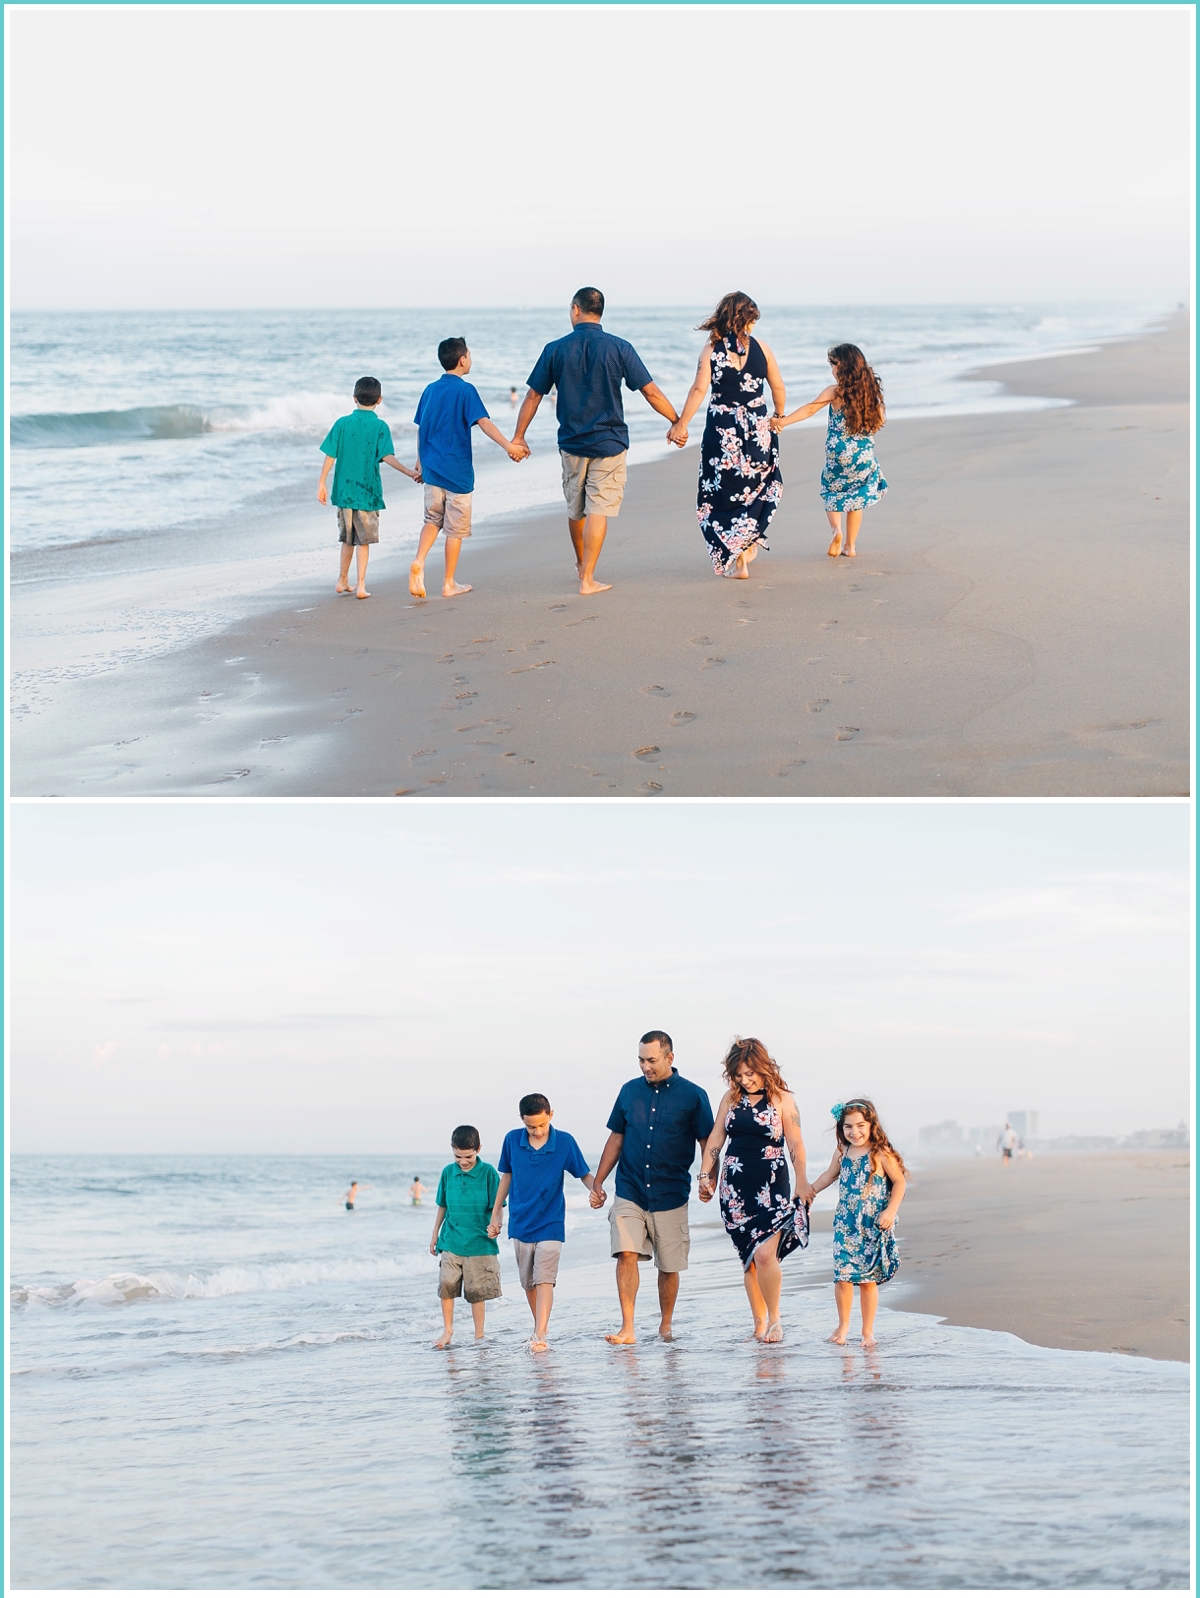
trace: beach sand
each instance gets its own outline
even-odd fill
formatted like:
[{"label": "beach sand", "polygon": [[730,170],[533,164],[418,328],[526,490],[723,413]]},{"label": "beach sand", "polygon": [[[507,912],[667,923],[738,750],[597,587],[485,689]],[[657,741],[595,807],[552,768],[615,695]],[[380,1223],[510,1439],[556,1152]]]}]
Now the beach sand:
[{"label": "beach sand", "polygon": [[458,576],[475,591],[451,602],[440,599],[440,549],[426,570],[431,600],[411,602],[400,562],[376,564],[369,603],[332,595],[337,555],[331,535],[328,583],[281,609],[172,654],[62,689],[54,706],[13,726],[14,794],[461,795],[1182,795],[1188,790],[1189,612],[1188,317],[1178,314],[1158,332],[1088,353],[998,368],[980,375],[1076,403],[1041,411],[890,422],[877,447],[892,492],[865,516],[858,560],[827,559],[828,529],[817,492],[824,428],[791,430],[783,438],[784,502],[749,582],[715,580],[695,522],[696,449],[631,469],[624,510],[611,529],[598,574],[613,591],[580,598],[562,512],[538,513],[465,546]]},{"label": "beach sand", "polygon": [[1004,1167],[998,1155],[926,1168],[917,1172],[903,1203],[898,1229],[903,1263],[895,1285],[880,1298],[892,1307],[944,1316],[951,1324],[1011,1332],[1030,1343],[1066,1349],[1110,1351],[1185,1362],[1190,1358],[1190,1157],[1182,1151],[1039,1156]]}]

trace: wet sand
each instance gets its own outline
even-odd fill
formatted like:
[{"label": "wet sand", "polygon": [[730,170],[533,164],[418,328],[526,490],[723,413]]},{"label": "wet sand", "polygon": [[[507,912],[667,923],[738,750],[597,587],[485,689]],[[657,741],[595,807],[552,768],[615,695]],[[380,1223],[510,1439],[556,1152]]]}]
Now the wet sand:
[{"label": "wet sand", "polygon": [[998,1155],[932,1167],[918,1172],[901,1209],[899,1234],[903,1266],[885,1301],[894,1308],[937,1314],[953,1324],[1011,1332],[1028,1342],[1048,1347],[1128,1353],[1163,1360],[1187,1361],[1190,1356],[1190,1161],[1188,1152],[1038,1156],[1004,1168]]},{"label": "wet sand", "polygon": [[329,582],[283,608],[171,655],[62,689],[54,706],[13,725],[14,794],[461,795],[1181,795],[1189,788],[1189,620],[1188,319],[1180,314],[1158,332],[1088,353],[999,368],[979,375],[1076,403],[1038,412],[890,422],[877,446],[892,492],[865,517],[857,561],[827,559],[827,528],[817,492],[824,429],[789,431],[782,446],[786,493],[765,554],[746,583],[715,580],[694,520],[696,449],[632,469],[623,514],[611,526],[599,574],[614,590],[586,600],[578,596],[563,515],[541,513],[466,545],[458,576],[475,590],[454,601],[411,602],[400,562],[377,564],[369,603],[332,595],[337,550],[330,543]]}]

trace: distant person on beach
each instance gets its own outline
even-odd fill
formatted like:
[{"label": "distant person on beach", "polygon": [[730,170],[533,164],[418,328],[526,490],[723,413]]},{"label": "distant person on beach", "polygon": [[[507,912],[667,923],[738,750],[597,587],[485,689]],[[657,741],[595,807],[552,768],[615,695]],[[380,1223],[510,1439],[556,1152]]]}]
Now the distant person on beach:
[{"label": "distant person on beach", "polygon": [[480,1160],[481,1136],[475,1127],[461,1124],[451,1132],[452,1162],[441,1171],[436,1196],[437,1208],[430,1247],[431,1255],[440,1256],[438,1292],[443,1314],[443,1332],[433,1346],[439,1350],[448,1346],[452,1338],[455,1301],[461,1295],[471,1307],[476,1341],[484,1337],[486,1301],[503,1296],[497,1246],[488,1229],[493,1205],[499,1191],[500,1177],[494,1166]]},{"label": "distant person on beach", "polygon": [[534,1332],[529,1346],[532,1352],[542,1352],[548,1347],[547,1334],[560,1257],[565,1237],[565,1200],[563,1190],[565,1173],[577,1176],[590,1191],[594,1180],[575,1139],[551,1126],[553,1114],[548,1098],[536,1092],[522,1097],[518,1107],[523,1126],[506,1134],[498,1164],[500,1184],[487,1234],[497,1238],[501,1229],[503,1208],[511,1193],[508,1232],[514,1246],[519,1278],[534,1318]]},{"label": "distant person on beach", "polygon": [[385,508],[379,466],[382,461],[415,481],[420,477],[419,469],[406,467],[395,455],[389,425],[375,414],[382,397],[381,383],[373,377],[360,378],[354,388],[355,411],[336,420],[320,447],[324,455],[316,496],[323,506],[329,499],[325,482],[336,461],[332,487],[332,501],[338,512],[339,541],[342,545],[339,575],[335,593],[351,593],[348,577],[352,553],[357,563],[357,599],[370,597],[365,585],[370,546],[378,542],[379,511]]},{"label": "distant person on beach", "polygon": [[415,597],[425,599],[424,565],[439,532],[444,530],[445,573],[441,595],[448,598],[470,592],[471,585],[458,584],[455,578],[462,540],[471,536],[471,518],[474,483],[472,432],[474,425],[506,451],[512,461],[521,461],[530,453],[527,446],[509,441],[490,419],[476,388],[465,380],[473,361],[465,340],[457,337],[442,340],[437,351],[444,376],[424,389],[413,420],[418,427],[418,469],[424,485],[424,521],[416,557],[410,566],[409,591]]},{"label": "distant person on beach", "polygon": [[411,1203],[415,1206],[420,1205],[427,1189],[422,1185],[419,1175],[414,1177],[412,1185],[410,1187],[409,1192]]},{"label": "distant person on beach", "polygon": [[610,1250],[616,1261],[616,1282],[622,1317],[620,1330],[605,1337],[610,1344],[634,1344],[634,1312],[641,1260],[653,1258],[658,1273],[659,1337],[672,1341],[672,1322],[681,1271],[688,1269],[689,1233],[687,1212],[693,1160],[713,1129],[713,1116],[706,1090],[683,1078],[674,1065],[672,1038],[663,1031],[651,1031],[641,1038],[637,1055],[641,1074],[623,1085],[607,1123],[610,1134],[598,1163],[589,1203],[599,1209],[607,1199],[602,1182],[616,1166],[616,1198],[610,1212]]},{"label": "distant person on beach", "polygon": [[905,1191],[907,1170],[882,1128],[875,1107],[869,1099],[857,1098],[832,1106],[837,1146],[829,1167],[813,1184],[814,1194],[838,1181],[839,1195],[833,1223],[835,1300],[839,1324],[828,1340],[840,1346],[845,1344],[849,1331],[855,1284],[859,1286],[863,1348],[875,1347],[873,1327],[877,1308],[879,1284],[892,1278],[901,1265],[893,1227]]},{"label": "distant person on beach", "polygon": [[344,1196],[345,1207],[347,1211],[353,1211],[359,1187],[358,1181],[352,1181]]},{"label": "distant person on beach", "polygon": [[528,390],[518,416],[513,443],[522,443],[544,395],[557,388],[558,441],[569,528],[582,595],[594,595],[612,587],[595,579],[595,570],[606,536],[608,519],[619,514],[624,494],[629,436],[623,413],[621,385],[640,392],[654,410],[674,424],[678,414],[654,382],[631,343],[603,332],[600,324],[606,300],[596,287],[578,289],[570,305],[571,334],[546,345],[528,379]]},{"label": "distant person on beach", "polygon": [[519,390],[515,385],[510,387],[510,403],[514,408],[518,405],[519,399]]},{"label": "distant person on beach", "polygon": [[688,424],[712,386],[701,449],[697,510],[699,523],[716,575],[740,579],[749,578],[749,565],[766,544],[766,532],[781,500],[783,488],[778,440],[771,427],[766,394],[769,388],[776,417],[782,417],[786,402],[785,387],[771,349],[751,336],[760,314],[756,303],[742,291],[726,294],[700,329],[708,333],[680,419],[667,434],[681,448],[688,440]]},{"label": "distant person on beach", "polygon": [[770,425],[776,431],[812,416],[828,404],[829,410],[824,466],[821,476],[821,495],[833,536],[827,555],[856,557],[856,542],[864,510],[879,501],[889,489],[875,458],[873,437],[885,424],[885,410],[881,383],[857,346],[841,343],[827,352],[835,381],[814,400],[783,417],[772,418]]},{"label": "distant person on beach", "polygon": [[1010,1122],[1006,1121],[1005,1126],[997,1141],[997,1147],[1002,1156],[1002,1165],[1008,1167],[1019,1144],[1018,1137]]},{"label": "distant person on beach", "polygon": [[[754,1338],[769,1343],[782,1341],[780,1302],[783,1259],[797,1247],[807,1247],[809,1231],[808,1208],[813,1190],[807,1179],[806,1156],[797,1107],[778,1066],[758,1038],[735,1039],[723,1062],[723,1073],[729,1085],[718,1106],[716,1123],[703,1152],[698,1198],[707,1204],[719,1187],[721,1216],[741,1259],[744,1284],[754,1320]],[[791,1197],[784,1147],[785,1142],[796,1174],[796,1198]],[[722,1169],[719,1155],[727,1138],[730,1142]]]}]

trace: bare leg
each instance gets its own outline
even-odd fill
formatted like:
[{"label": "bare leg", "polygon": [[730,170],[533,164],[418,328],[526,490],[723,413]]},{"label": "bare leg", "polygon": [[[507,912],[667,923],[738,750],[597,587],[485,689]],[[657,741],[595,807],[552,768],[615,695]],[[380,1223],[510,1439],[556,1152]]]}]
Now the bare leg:
[{"label": "bare leg", "polygon": [[853,1285],[847,1282],[837,1281],[834,1285],[835,1299],[839,1320],[838,1327],[828,1340],[840,1346],[844,1344],[849,1331],[851,1310],[853,1302]]},{"label": "bare leg", "polygon": [[370,596],[366,586],[366,574],[369,555],[369,546],[361,544],[354,547],[357,565],[357,581],[356,598],[363,599]]},{"label": "bare leg", "polygon": [[752,1261],[749,1267],[744,1273],[744,1284],[754,1319],[754,1336],[760,1340],[765,1334],[769,1323],[767,1307],[759,1287],[755,1263]]},{"label": "bare leg", "polygon": [[554,1288],[549,1284],[539,1284],[534,1290],[534,1302],[535,1328],[531,1346],[532,1351],[539,1352],[543,1351],[548,1347],[547,1338],[548,1323],[552,1309]]},{"label": "bare leg", "polygon": [[782,1337],[779,1308],[782,1285],[782,1268],[777,1254],[778,1244],[778,1233],[770,1238],[757,1249],[754,1258],[759,1290],[762,1294],[767,1311],[768,1324],[763,1341],[780,1341]]},{"label": "bare leg", "polygon": [[861,1283],[860,1288],[860,1305],[862,1317],[862,1343],[864,1348],[869,1349],[875,1347],[875,1339],[873,1330],[878,1300],[878,1286],[874,1283]]},{"label": "bare leg", "polygon": [[843,553],[850,558],[856,555],[855,543],[860,527],[863,513],[860,509],[846,512],[846,546]]},{"label": "bare leg", "polygon": [[445,567],[445,577],[443,587],[443,597],[453,597],[471,591],[471,585],[460,585],[455,580],[455,573],[461,549],[462,538],[447,536],[444,545]]},{"label": "bare leg", "polygon": [[409,590],[412,597],[425,598],[426,594],[423,577],[425,561],[440,530],[434,523],[426,523],[423,527],[420,535],[417,556],[410,565]]},{"label": "bare leg", "polygon": [[659,1270],[658,1275],[658,1289],[660,1309],[660,1321],[659,1334],[661,1338],[668,1341],[673,1340],[672,1326],[673,1314],[679,1290],[679,1273]]},{"label": "bare leg", "polygon": [[484,1337],[486,1303],[481,1301],[471,1305],[475,1336],[476,1341]]},{"label": "bare leg", "polygon": [[574,519],[568,518],[568,524],[570,536],[574,552],[577,573],[582,579],[584,556],[584,532],[585,518]]},{"label": "bare leg", "polygon": [[843,540],[842,521],[842,513],[826,509],[827,518],[834,535],[827,554],[834,557],[840,554]]},{"label": "bare leg", "polygon": [[639,1260],[637,1254],[632,1252],[622,1252],[617,1255],[616,1274],[617,1289],[621,1308],[622,1322],[620,1330],[614,1334],[606,1334],[606,1341],[612,1344],[633,1344],[636,1340],[634,1328],[634,1311],[639,1282]]},{"label": "bare leg", "polygon": [[606,537],[607,527],[607,516],[593,514],[586,517],[583,526],[583,558],[580,576],[580,594],[590,595],[611,589],[611,584],[596,582],[595,569]]},{"label": "bare leg", "polygon": [[339,576],[335,592],[340,593],[350,593],[350,585],[348,581],[348,575],[353,553],[353,546],[347,542],[343,542],[340,547],[340,561]]},{"label": "bare leg", "polygon": [[453,1322],[455,1302],[453,1298],[441,1298],[444,1325],[443,1332],[439,1339],[435,1342],[434,1347],[438,1349],[443,1349],[449,1345],[453,1334]]}]

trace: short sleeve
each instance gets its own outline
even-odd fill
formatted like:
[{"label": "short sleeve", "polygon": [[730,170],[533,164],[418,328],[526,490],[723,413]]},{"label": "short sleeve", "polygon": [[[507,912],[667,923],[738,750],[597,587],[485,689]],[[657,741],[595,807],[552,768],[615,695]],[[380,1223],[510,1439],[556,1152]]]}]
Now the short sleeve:
[{"label": "short sleeve", "polygon": [[336,458],[338,453],[341,431],[341,419],[339,418],[332,426],[320,447],[322,453],[327,457]]},{"label": "short sleeve", "polygon": [[528,387],[542,395],[547,394],[554,385],[553,367],[553,352],[555,347],[552,343],[545,346],[527,381]]},{"label": "short sleeve", "polygon": [[624,380],[629,389],[639,391],[652,382],[652,377],[632,345],[625,344],[623,349],[624,361]]},{"label": "short sleeve", "polygon": [[392,436],[388,424],[381,421],[380,426],[380,434],[378,442],[377,459],[381,460],[384,456],[394,454],[395,452]]},{"label": "short sleeve", "polygon": [[486,1194],[487,1206],[489,1210],[494,1206],[499,1189],[499,1176],[494,1168],[489,1168],[486,1174]]},{"label": "short sleeve", "polygon": [[624,1090],[618,1096],[611,1114],[606,1124],[609,1131],[623,1136],[627,1128],[627,1118],[624,1106]]},{"label": "short sleeve", "polygon": [[498,1171],[502,1174],[511,1174],[512,1170],[510,1151],[510,1141],[512,1133],[505,1136],[497,1166]]},{"label": "short sleeve", "polygon": [[438,1207],[446,1207],[446,1172],[444,1168],[439,1178],[435,1202]]},{"label": "short sleeve", "polygon": [[570,1145],[564,1164],[564,1169],[574,1176],[580,1178],[587,1174],[590,1169],[576,1141],[568,1135]]},{"label": "short sleeve", "polygon": [[466,404],[465,406],[467,425],[472,426],[481,420],[489,418],[489,414],[480,396],[472,384],[464,384],[467,391],[465,396]]},{"label": "short sleeve", "polygon": [[714,1117],[708,1095],[704,1089],[698,1088],[693,1114],[693,1131],[697,1141],[703,1141],[709,1136],[713,1129],[714,1123]]},{"label": "short sleeve", "polygon": [[413,417],[413,425],[420,426],[425,407],[427,395],[429,391],[427,387],[422,393],[419,399],[416,411]]}]

